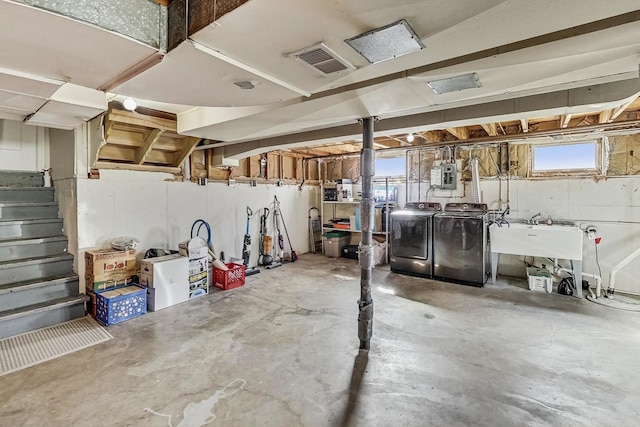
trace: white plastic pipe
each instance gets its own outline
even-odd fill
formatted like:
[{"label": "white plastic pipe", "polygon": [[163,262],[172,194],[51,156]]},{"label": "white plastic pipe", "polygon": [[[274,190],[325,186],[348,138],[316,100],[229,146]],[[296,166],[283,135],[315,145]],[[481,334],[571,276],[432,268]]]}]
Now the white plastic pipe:
[{"label": "white plastic pipe", "polygon": [[[582,277],[593,278],[596,282],[596,297],[599,297],[600,295],[602,284],[602,278],[598,275],[594,273],[593,274],[589,273],[582,272]],[[557,259],[554,259],[554,273],[563,273],[574,274],[573,270],[562,267],[558,265]],[[576,286],[582,286],[582,284],[573,284]]]},{"label": "white plastic pipe", "polygon": [[615,277],[618,271],[625,266],[640,254],[640,248],[638,248],[630,255],[615,266],[611,270],[609,278],[609,285],[607,291],[607,296],[613,297],[615,289]]}]

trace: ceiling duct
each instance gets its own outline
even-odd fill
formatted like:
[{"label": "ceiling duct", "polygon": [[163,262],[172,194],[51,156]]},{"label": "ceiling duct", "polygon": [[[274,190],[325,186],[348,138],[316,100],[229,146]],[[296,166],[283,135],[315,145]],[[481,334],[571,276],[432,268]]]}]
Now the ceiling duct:
[{"label": "ceiling duct", "polygon": [[479,79],[476,73],[467,74],[443,79],[428,81],[427,84],[436,94],[441,94],[482,87]]},{"label": "ceiling duct", "polygon": [[350,69],[355,69],[355,67],[338,55],[323,43],[318,43],[316,44],[286,55],[304,63],[323,75],[327,75]]},{"label": "ceiling duct", "polygon": [[390,24],[364,33],[344,41],[364,57],[372,64],[421,50],[424,46],[420,39],[405,20],[401,20]]}]

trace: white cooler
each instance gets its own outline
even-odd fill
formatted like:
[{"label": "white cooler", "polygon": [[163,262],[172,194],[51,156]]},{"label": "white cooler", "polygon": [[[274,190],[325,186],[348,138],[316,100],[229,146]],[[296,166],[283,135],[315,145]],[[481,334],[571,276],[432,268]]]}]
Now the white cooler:
[{"label": "white cooler", "polygon": [[189,298],[189,258],[176,254],[161,257],[146,259],[142,260],[141,264],[140,285],[147,287],[147,307],[148,311],[156,311],[177,304],[187,301]]}]

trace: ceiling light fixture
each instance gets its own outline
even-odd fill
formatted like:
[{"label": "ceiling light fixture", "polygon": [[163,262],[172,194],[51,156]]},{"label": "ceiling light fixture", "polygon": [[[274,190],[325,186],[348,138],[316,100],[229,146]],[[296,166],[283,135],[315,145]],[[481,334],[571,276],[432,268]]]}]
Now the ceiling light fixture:
[{"label": "ceiling light fixture", "polygon": [[415,138],[413,134],[411,133],[409,133],[406,138],[406,139],[409,143],[413,142]]},{"label": "ceiling light fixture", "polygon": [[194,40],[190,40],[192,45],[198,50],[225,62],[264,79],[306,97],[310,97],[311,93],[281,80],[276,77],[259,70],[249,65],[243,63],[220,52],[214,49],[200,43]]},{"label": "ceiling light fixture", "polygon": [[128,97],[124,99],[122,103],[124,108],[129,111],[135,111],[136,107],[137,109],[137,104],[135,100],[129,97]]},{"label": "ceiling light fixture", "polygon": [[401,20],[390,24],[364,33],[349,39],[345,40],[345,42],[367,59],[372,64],[397,57],[423,49],[424,47],[420,39],[405,20]]}]

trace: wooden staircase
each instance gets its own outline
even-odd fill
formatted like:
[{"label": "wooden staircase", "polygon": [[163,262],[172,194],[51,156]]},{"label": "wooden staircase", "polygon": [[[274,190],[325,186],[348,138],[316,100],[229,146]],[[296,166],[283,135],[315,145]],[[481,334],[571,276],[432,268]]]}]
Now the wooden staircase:
[{"label": "wooden staircase", "polygon": [[73,256],[67,252],[67,239],[63,232],[62,220],[58,218],[58,205],[54,200],[54,188],[44,188],[42,173],[26,172],[0,171],[0,339],[71,320],[84,316],[87,297],[79,292],[79,278],[73,271]]}]

